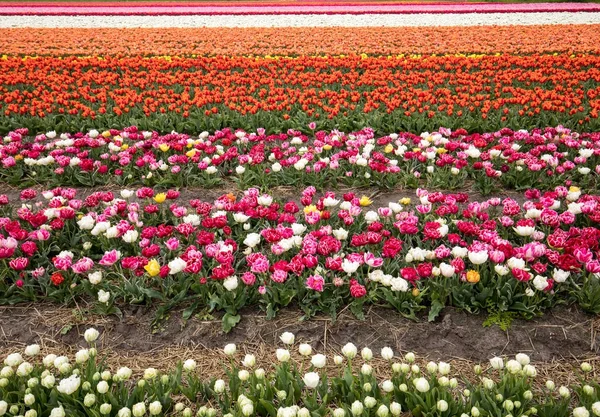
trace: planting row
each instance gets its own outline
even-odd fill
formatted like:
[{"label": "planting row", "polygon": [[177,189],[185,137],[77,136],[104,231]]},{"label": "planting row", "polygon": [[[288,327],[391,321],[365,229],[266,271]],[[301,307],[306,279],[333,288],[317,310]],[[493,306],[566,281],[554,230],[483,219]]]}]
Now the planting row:
[{"label": "planting row", "polygon": [[[243,417],[257,416],[282,417],[399,417],[409,411],[413,416],[460,417],[496,416],[581,417],[600,416],[600,386],[589,363],[581,362],[579,382],[571,387],[557,385],[549,379],[542,390],[534,385],[538,372],[526,354],[519,354],[507,361],[499,357],[492,358],[488,365],[476,365],[470,374],[454,378],[451,364],[430,362],[423,369],[417,365],[413,352],[398,358],[389,346],[380,350],[381,358],[388,364],[379,367],[388,379],[378,378],[373,369],[373,352],[368,348],[358,349],[351,342],[342,347],[341,354],[331,358],[314,352],[311,344],[295,344],[295,336],[287,331],[280,336],[285,347],[277,349],[272,362],[264,369],[253,354],[246,354],[242,360],[234,344],[225,345],[223,379],[203,377],[192,357],[166,373],[149,367],[140,378],[134,377],[131,369],[124,367],[112,371],[105,366],[95,347],[99,332],[90,328],[83,334],[90,347],[79,350],[73,358],[51,354],[40,359],[40,345],[26,346],[24,353],[16,352],[6,356],[0,375],[0,415],[32,417],[99,416],[137,417],[170,415],[188,417]],[[359,372],[351,365],[362,362]]]},{"label": "planting row", "polygon": [[266,188],[282,185],[313,185],[320,189],[337,186],[428,187],[449,190],[472,184],[475,190],[487,194],[500,187],[522,190],[533,187],[548,190],[560,185],[577,185],[589,189],[597,187],[600,170],[600,133],[575,133],[563,127],[538,129],[531,132],[506,129],[493,133],[469,134],[463,129],[453,131],[442,127],[436,132],[417,135],[405,132],[379,137],[369,128],[348,134],[335,130],[331,132],[317,131],[314,121],[303,129],[309,133],[291,129],[285,133],[268,135],[263,128],[251,133],[240,130],[223,129],[212,134],[204,132],[197,136],[173,133],[164,135],[131,127],[123,129],[59,135],[53,131],[31,137],[27,129],[19,129],[8,134],[0,146],[0,180],[21,187],[31,184],[66,185],[130,184],[159,185],[164,187],[194,185],[206,187],[222,184],[227,178],[235,180],[242,190],[250,186]]},{"label": "planting row", "polygon": [[600,57],[596,55],[563,55],[520,56],[371,57],[365,56],[277,58],[225,57],[200,58],[92,57],[50,57],[24,58],[6,57],[0,61],[0,133],[26,126],[35,132],[52,130],[71,131],[82,128],[117,127],[137,123],[142,129],[194,133],[232,126],[249,130],[260,127],[279,132],[317,120],[319,128],[353,130],[368,126],[388,132],[398,130],[419,132],[443,126],[481,132],[509,127],[519,129],[562,124],[570,128],[600,129],[599,108]]},{"label": "planting row", "polygon": [[529,318],[558,303],[577,302],[584,310],[600,313],[600,227],[600,197],[562,186],[550,192],[526,191],[524,204],[510,198],[471,202],[466,194],[446,194],[418,189],[415,205],[409,199],[372,209],[369,197],[329,192],[317,197],[314,187],[308,187],[296,201],[279,202],[251,187],[238,200],[234,194],[224,195],[211,204],[200,200],[180,201],[178,191],[156,193],[153,189],[123,190],[119,199],[111,192],[96,192],[80,201],[73,189],[59,188],[42,193],[46,201],[36,201],[37,192],[29,188],[20,192],[24,205],[13,214],[9,205],[3,206],[6,216],[0,220],[0,258],[4,270],[0,282],[0,304],[49,299],[63,303],[82,297],[97,299],[96,312],[119,314],[119,303],[159,303],[159,317],[175,306],[184,306],[187,318],[198,309],[223,312],[223,327],[226,332],[240,321],[239,309],[259,305],[270,319],[283,306],[298,305],[308,317],[325,312],[333,317],[344,306],[361,318],[364,304],[386,305],[413,319],[416,313],[429,307],[429,320],[436,318],[445,305],[453,305],[470,312],[487,311],[501,314],[508,312]]},{"label": "planting row", "polygon": [[60,56],[71,55],[90,56],[99,55],[126,56],[132,53],[147,56],[216,56],[249,56],[343,55],[350,54],[359,55],[438,54],[442,55],[464,53],[493,54],[535,54],[561,52],[568,53],[599,53],[599,25],[541,25],[521,26],[517,31],[514,26],[456,27],[405,28],[361,27],[340,29],[322,27],[254,28],[162,28],[158,30],[149,28],[105,28],[101,30],[81,28],[60,29],[28,28],[0,29],[0,53],[16,56]]},{"label": "planting row", "polygon": [[[9,17],[0,20],[0,28],[56,28],[104,28],[109,27],[138,28],[142,27],[159,29],[176,27],[180,28],[263,27],[278,27],[284,30],[290,27],[338,27],[344,31],[354,27],[432,27],[445,26],[458,27],[506,25],[524,26],[533,24],[552,25],[573,25],[600,24],[600,13],[596,11],[584,12],[576,12],[494,13],[386,13],[382,14],[356,10],[345,10],[341,13],[322,13],[316,10],[312,14],[309,10],[293,12],[291,7],[282,12],[279,8],[272,7],[270,11],[265,9],[252,11],[246,8],[247,13],[238,13],[243,10],[226,7],[207,13],[202,8],[188,9],[181,8],[144,9],[112,7],[107,7],[102,10],[93,9],[83,10],[79,13],[72,8],[54,9],[60,15],[53,15],[41,9],[33,10],[37,14],[24,14],[15,9],[11,11],[5,10]],[[136,15],[136,10],[142,12]],[[0,16],[3,11],[0,7]]]}]

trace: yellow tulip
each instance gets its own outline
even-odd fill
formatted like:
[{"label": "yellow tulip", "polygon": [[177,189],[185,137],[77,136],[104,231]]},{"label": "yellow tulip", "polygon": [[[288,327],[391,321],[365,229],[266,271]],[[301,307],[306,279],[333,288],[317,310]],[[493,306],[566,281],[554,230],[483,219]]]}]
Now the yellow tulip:
[{"label": "yellow tulip", "polygon": [[368,206],[372,204],[372,200],[367,196],[362,196],[359,201],[360,205],[361,206],[363,207]]},{"label": "yellow tulip", "polygon": [[407,205],[409,205],[411,203],[411,199],[407,197],[405,197],[399,200],[400,204]]},{"label": "yellow tulip", "polygon": [[160,272],[160,264],[154,259],[153,259],[148,262],[144,268],[148,274],[152,277],[157,276]]},{"label": "yellow tulip", "polygon": [[161,203],[163,203],[166,199],[166,194],[164,193],[159,193],[154,196],[154,201],[155,201],[160,204]]},{"label": "yellow tulip", "polygon": [[318,211],[315,205],[312,204],[305,207],[304,208],[304,213],[307,214],[313,212]]},{"label": "yellow tulip", "polygon": [[197,149],[193,149],[191,150],[187,152],[186,151],[186,156],[192,158],[194,157],[197,151],[195,150]]},{"label": "yellow tulip", "polygon": [[323,146],[323,149],[327,151],[332,149],[332,146],[328,144],[327,144]]},{"label": "yellow tulip", "polygon": [[478,283],[480,280],[480,275],[477,271],[473,270],[467,271],[466,278],[469,283]]},{"label": "yellow tulip", "polygon": [[392,144],[388,144],[384,149],[385,154],[386,153],[390,153],[394,150],[394,146]]},{"label": "yellow tulip", "polygon": [[160,150],[164,152],[167,152],[170,148],[171,147],[167,144],[160,144],[159,147]]}]

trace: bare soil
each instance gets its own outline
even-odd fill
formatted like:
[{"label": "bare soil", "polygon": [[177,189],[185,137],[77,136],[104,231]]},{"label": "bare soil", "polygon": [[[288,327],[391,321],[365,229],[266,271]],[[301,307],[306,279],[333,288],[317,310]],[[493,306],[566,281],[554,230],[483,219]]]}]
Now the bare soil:
[{"label": "bare soil", "polygon": [[465,313],[448,307],[436,322],[428,323],[425,317],[416,322],[404,318],[393,311],[381,308],[370,308],[363,322],[344,312],[334,323],[329,317],[319,317],[302,322],[298,311],[292,308],[284,310],[273,320],[266,320],[262,312],[250,308],[242,312],[242,321],[228,335],[222,332],[220,320],[216,318],[204,320],[198,317],[183,321],[181,311],[174,311],[159,331],[152,331],[151,323],[155,315],[154,310],[143,307],[129,307],[123,311],[123,318],[88,315],[82,307],[73,309],[45,303],[0,307],[0,355],[16,346],[41,342],[73,347],[85,345],[81,335],[91,325],[103,333],[101,347],[120,352],[136,352],[142,355],[158,350],[176,347],[204,350],[221,349],[226,343],[235,343],[250,349],[264,345],[273,347],[281,344],[277,338],[284,330],[295,333],[298,341],[307,342],[320,351],[337,351],[348,341],[360,347],[368,346],[376,351],[388,345],[398,352],[412,351],[431,360],[460,359],[478,361],[485,361],[496,355],[511,355],[521,352],[529,354],[535,361],[549,361],[567,359],[589,359],[600,355],[600,318],[588,315],[572,307],[556,307],[541,317],[529,321],[515,320],[506,332],[496,326],[483,327],[486,316]]}]

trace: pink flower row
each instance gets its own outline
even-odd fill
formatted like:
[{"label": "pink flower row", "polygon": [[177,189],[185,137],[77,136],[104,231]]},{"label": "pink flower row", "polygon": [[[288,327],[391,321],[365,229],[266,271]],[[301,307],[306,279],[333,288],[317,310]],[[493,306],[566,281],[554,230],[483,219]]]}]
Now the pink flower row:
[{"label": "pink flower row", "polygon": [[523,13],[552,12],[600,12],[600,4],[576,3],[550,3],[504,4],[489,3],[473,4],[458,3],[436,4],[350,4],[330,3],[290,4],[236,4],[228,5],[210,4],[174,5],[167,3],[155,3],[140,5],[119,5],[90,2],[80,4],[28,4],[0,3],[0,15],[191,15],[229,15],[324,14],[398,14],[449,13],[465,14],[474,13]]}]

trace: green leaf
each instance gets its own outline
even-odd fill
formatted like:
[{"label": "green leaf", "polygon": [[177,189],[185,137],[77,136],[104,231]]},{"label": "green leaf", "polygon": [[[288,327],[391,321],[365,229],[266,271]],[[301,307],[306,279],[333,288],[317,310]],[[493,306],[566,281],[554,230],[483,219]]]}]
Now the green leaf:
[{"label": "green leaf", "polygon": [[277,412],[273,404],[265,400],[261,399],[260,398],[259,402],[262,407],[266,410],[271,417],[275,417],[277,416]]},{"label": "green leaf", "polygon": [[231,313],[227,313],[223,316],[222,323],[223,331],[226,333],[230,332],[240,321],[241,320],[241,316],[239,314],[235,315],[229,314]]},{"label": "green leaf", "polygon": [[431,322],[435,320],[439,315],[443,309],[444,308],[444,304],[443,304],[438,300],[433,300],[432,303],[429,313],[428,317],[428,321]]}]

